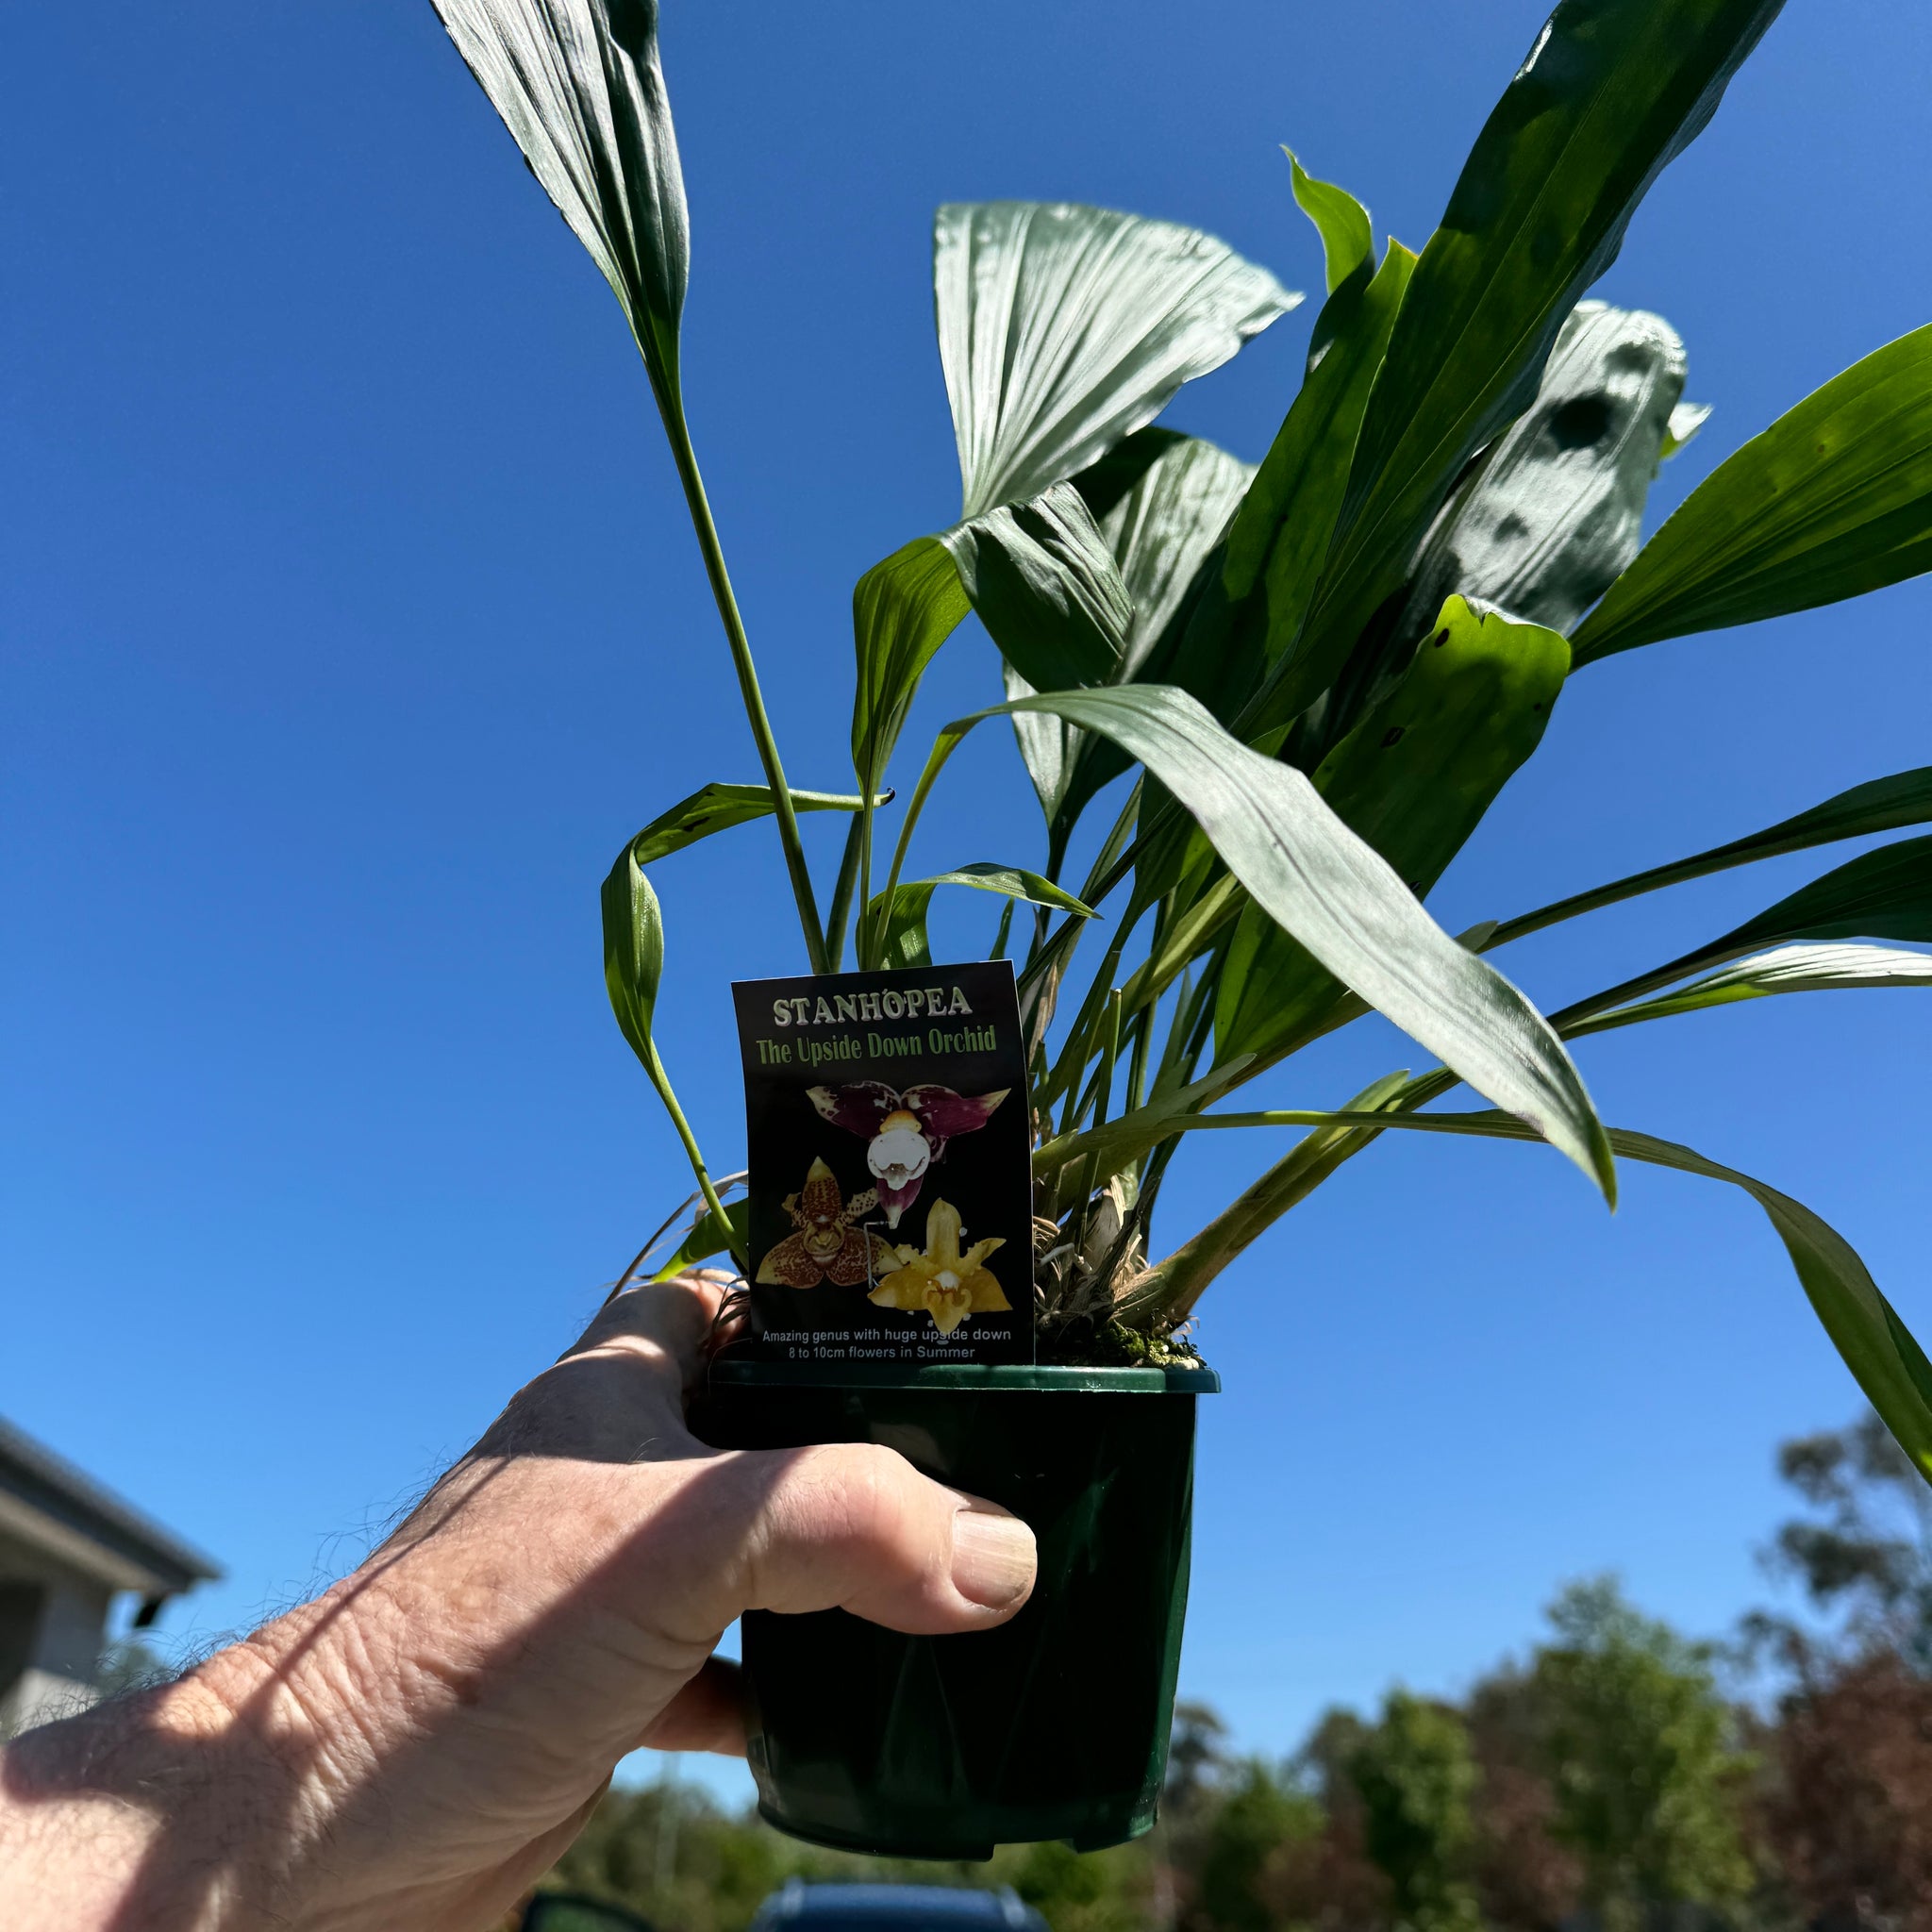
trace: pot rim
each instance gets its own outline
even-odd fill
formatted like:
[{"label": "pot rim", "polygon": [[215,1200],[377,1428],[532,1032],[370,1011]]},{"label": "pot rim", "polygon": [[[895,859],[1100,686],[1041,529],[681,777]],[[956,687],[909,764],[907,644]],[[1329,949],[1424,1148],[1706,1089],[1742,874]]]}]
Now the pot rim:
[{"label": "pot rim", "polygon": [[1060,1394],[1209,1394],[1221,1391],[1219,1373],[1205,1366],[1161,1366],[1107,1367],[1075,1365],[862,1362],[793,1362],[720,1356],[709,1363],[708,1379],[713,1388],[810,1388],[978,1392],[990,1391]]}]

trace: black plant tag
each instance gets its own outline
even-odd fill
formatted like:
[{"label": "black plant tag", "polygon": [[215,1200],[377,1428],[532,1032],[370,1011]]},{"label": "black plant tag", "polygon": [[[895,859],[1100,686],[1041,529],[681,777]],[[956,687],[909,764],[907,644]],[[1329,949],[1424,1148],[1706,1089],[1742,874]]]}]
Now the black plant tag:
[{"label": "black plant tag", "polygon": [[1011,965],[1001,961],[737,983],[733,988],[745,1075],[753,1349],[770,1360],[926,1364],[1032,1361],[1032,1196],[1024,1057]]}]

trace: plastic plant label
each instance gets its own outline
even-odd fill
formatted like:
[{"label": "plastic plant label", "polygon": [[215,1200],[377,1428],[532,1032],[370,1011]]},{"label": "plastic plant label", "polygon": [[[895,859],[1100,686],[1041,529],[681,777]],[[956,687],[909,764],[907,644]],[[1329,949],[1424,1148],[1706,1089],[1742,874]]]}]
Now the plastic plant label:
[{"label": "plastic plant label", "polygon": [[1024,1061],[1012,966],[1003,961],[736,983],[733,987],[746,1085],[751,1294],[755,1352],[772,1360],[924,1364],[1030,1362],[1033,1358],[1032,1189]]}]

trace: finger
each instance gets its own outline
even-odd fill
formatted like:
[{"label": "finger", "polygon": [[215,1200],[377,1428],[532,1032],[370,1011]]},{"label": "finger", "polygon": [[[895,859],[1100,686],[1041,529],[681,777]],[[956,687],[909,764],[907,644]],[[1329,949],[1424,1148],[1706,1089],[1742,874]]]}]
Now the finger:
[{"label": "finger", "polygon": [[920,1635],[976,1629],[1003,1623],[1023,1606],[1034,1583],[1036,1542],[1027,1524],[999,1507],[928,1480],[895,1452],[873,1444],[841,1444],[792,1451],[746,1454],[737,1459],[755,1499],[742,1564],[741,1605],[797,1613],[837,1607],[891,1628]]},{"label": "finger", "polygon": [[675,1752],[707,1752],[741,1757],[746,1754],[740,1667],[733,1661],[713,1655],[683,1687],[638,1740],[639,1747]]},{"label": "finger", "polygon": [[609,1462],[634,1461],[666,1451],[685,1454],[691,1446],[683,1425],[683,1391],[699,1373],[700,1351],[723,1298],[723,1284],[710,1275],[689,1275],[630,1289],[606,1304],[572,1349],[518,1393],[473,1453],[477,1457],[543,1455]]},{"label": "finger", "polygon": [[730,1278],[717,1270],[693,1270],[665,1282],[641,1282],[607,1301],[580,1338],[560,1360],[607,1348],[641,1349],[658,1354],[678,1366],[680,1386],[691,1379],[698,1367],[705,1341],[720,1311]]}]

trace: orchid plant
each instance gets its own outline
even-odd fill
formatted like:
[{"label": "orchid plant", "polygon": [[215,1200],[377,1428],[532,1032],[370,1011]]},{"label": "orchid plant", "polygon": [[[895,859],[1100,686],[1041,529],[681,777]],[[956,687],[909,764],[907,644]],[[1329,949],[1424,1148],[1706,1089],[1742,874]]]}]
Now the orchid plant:
[{"label": "orchid plant", "polygon": [[[1552,1141],[1611,1200],[1619,1155],[1734,1183],[1768,1213],[1825,1328],[1902,1445],[1932,1475],[1932,1368],[1846,1241],[1798,1202],[1680,1145],[1601,1124],[1567,1047],[1582,1036],[1773,993],[1932,983],[1927,955],[1858,941],[1932,940],[1932,836],[1895,841],[1842,864],[1707,945],[1545,1017],[1489,959],[1511,941],[1605,906],[1758,859],[1932,821],[1932,767],[1875,779],[1768,828],[1451,938],[1421,903],[1541,735],[1570,675],[1617,652],[1854,596],[1932,567],[1932,325],[1878,348],[1736,451],[1641,545],[1649,483],[1706,413],[1684,401],[1685,352],[1667,322],[1588,299],[1649,183],[1701,128],[1782,0],[1561,0],[1488,121],[1425,248],[1376,247],[1367,211],[1289,156],[1291,192],[1320,232],[1326,281],[1301,387],[1259,467],[1153,423],[1183,384],[1217,367],[1302,299],[1213,238],[1180,225],[1089,207],[1006,202],[942,207],[934,225],[935,314],[963,477],[960,521],[895,550],[856,586],[852,793],[797,791],[788,782],[692,450],[678,370],[688,220],[650,0],[435,0],[446,26],[541,181],[612,287],[641,352],[708,571],[765,782],[706,785],[627,840],[604,888],[607,983],[620,1024],[669,1110],[699,1183],[698,1217],[664,1272],[742,1247],[741,1209],[728,1209],[673,1092],[651,1026],[664,944],[648,867],[663,855],[756,818],[774,820],[811,971],[926,964],[932,895],[959,887],[1005,895],[994,958],[1012,944],[1030,1057],[1041,1353],[1160,1355],[1220,1270],[1343,1163],[1392,1130]],[[964,736],[995,717],[1014,730],[1044,818],[1041,869],[981,861],[910,879],[910,841]],[[1237,1110],[1224,1103],[1244,1082],[1374,1008],[1441,1062],[1381,1078],[1337,1110]],[[1149,1233],[1170,1158],[1187,1132],[1307,1129],[1221,1214],[1157,1258]],[[888,773],[925,666],[971,610],[1000,650],[1006,698],[941,730],[885,835]],[[958,1095],[824,1089],[820,1110],[868,1138],[881,1199],[916,1185],[961,1105]],[[824,908],[797,829],[804,811],[845,812],[850,829]],[[854,1269],[847,1203],[796,1234],[801,1266]],[[1078,827],[1101,802],[1111,816],[1076,887],[1066,874]],[[925,1259],[908,1249],[885,1280],[922,1306]],[[1488,1110],[1432,1108],[1465,1083]]]}]

